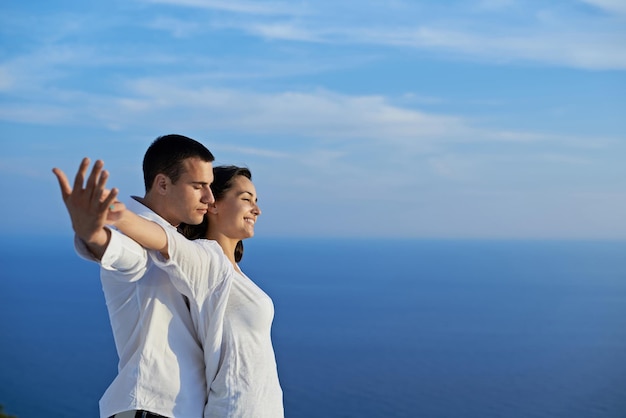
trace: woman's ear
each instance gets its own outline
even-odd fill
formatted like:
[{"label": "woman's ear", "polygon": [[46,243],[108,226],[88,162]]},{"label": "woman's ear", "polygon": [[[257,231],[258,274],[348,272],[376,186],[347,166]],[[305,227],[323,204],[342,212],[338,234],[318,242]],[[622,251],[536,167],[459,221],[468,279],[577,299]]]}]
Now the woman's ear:
[{"label": "woman's ear", "polygon": [[214,215],[218,213],[218,209],[216,203],[214,202],[210,204],[209,203],[208,210],[209,212]]}]

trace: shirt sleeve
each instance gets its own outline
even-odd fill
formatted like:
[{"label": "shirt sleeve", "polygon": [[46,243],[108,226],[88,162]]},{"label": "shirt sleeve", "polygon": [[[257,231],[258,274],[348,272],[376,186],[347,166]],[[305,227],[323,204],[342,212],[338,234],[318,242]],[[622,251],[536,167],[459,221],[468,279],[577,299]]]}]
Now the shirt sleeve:
[{"label": "shirt sleeve", "polygon": [[114,229],[110,228],[111,234],[111,238],[109,243],[101,260],[97,260],[81,239],[75,236],[74,241],[75,250],[81,258],[99,263],[101,267],[101,275],[103,279],[110,278],[115,280],[131,282],[140,279],[147,269],[149,258],[146,250],[133,240]]},{"label": "shirt sleeve", "polygon": [[206,294],[211,292],[221,283],[227,279],[228,266],[230,263],[217,243],[203,239],[189,240],[172,228],[165,228],[168,241],[168,251],[169,259],[165,259],[161,254],[155,251],[150,251],[150,255],[153,259],[156,265],[166,271],[177,290],[186,296],[193,298],[201,297]]}]

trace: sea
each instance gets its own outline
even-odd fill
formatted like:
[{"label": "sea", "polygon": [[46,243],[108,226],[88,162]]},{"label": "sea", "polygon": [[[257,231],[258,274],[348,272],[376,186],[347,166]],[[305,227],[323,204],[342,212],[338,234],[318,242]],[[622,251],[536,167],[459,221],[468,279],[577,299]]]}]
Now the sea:
[{"label": "sea", "polygon": [[[340,239],[260,238],[247,239],[242,269],[273,298],[275,306],[273,338],[287,418],[626,418],[626,241]],[[117,359],[96,265],[74,255],[71,237],[0,237],[0,402],[6,413],[21,418],[55,418],[98,417],[98,400],[115,375]]]}]

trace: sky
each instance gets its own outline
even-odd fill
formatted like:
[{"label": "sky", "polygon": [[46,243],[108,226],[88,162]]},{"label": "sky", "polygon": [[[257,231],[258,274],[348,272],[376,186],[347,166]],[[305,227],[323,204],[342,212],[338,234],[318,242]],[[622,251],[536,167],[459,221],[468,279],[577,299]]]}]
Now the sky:
[{"label": "sky", "polygon": [[425,1],[323,0],[309,1],[173,0],[35,1],[0,4],[0,189],[3,195],[0,216],[2,234],[70,234],[71,226],[51,169],[57,166],[73,177],[81,158],[102,159],[111,174],[109,185],[118,187],[122,196],[143,195],[141,163],[145,149],[158,136],[177,132],[202,142],[216,155],[216,163],[244,165],[251,169],[263,212],[256,227],[257,237],[336,237],[479,239],[626,239],[626,3],[622,0],[505,0]]}]

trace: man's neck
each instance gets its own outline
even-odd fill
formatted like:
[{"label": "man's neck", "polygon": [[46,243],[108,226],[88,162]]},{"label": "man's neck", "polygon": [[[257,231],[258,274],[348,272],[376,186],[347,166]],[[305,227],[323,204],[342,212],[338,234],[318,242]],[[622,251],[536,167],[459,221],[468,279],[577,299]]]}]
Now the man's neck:
[{"label": "man's neck", "polygon": [[166,216],[166,206],[161,198],[155,196],[148,193],[143,197],[134,196],[133,198],[145,206],[164,219],[169,223],[176,227],[179,225],[177,223],[175,226],[171,219]]}]

